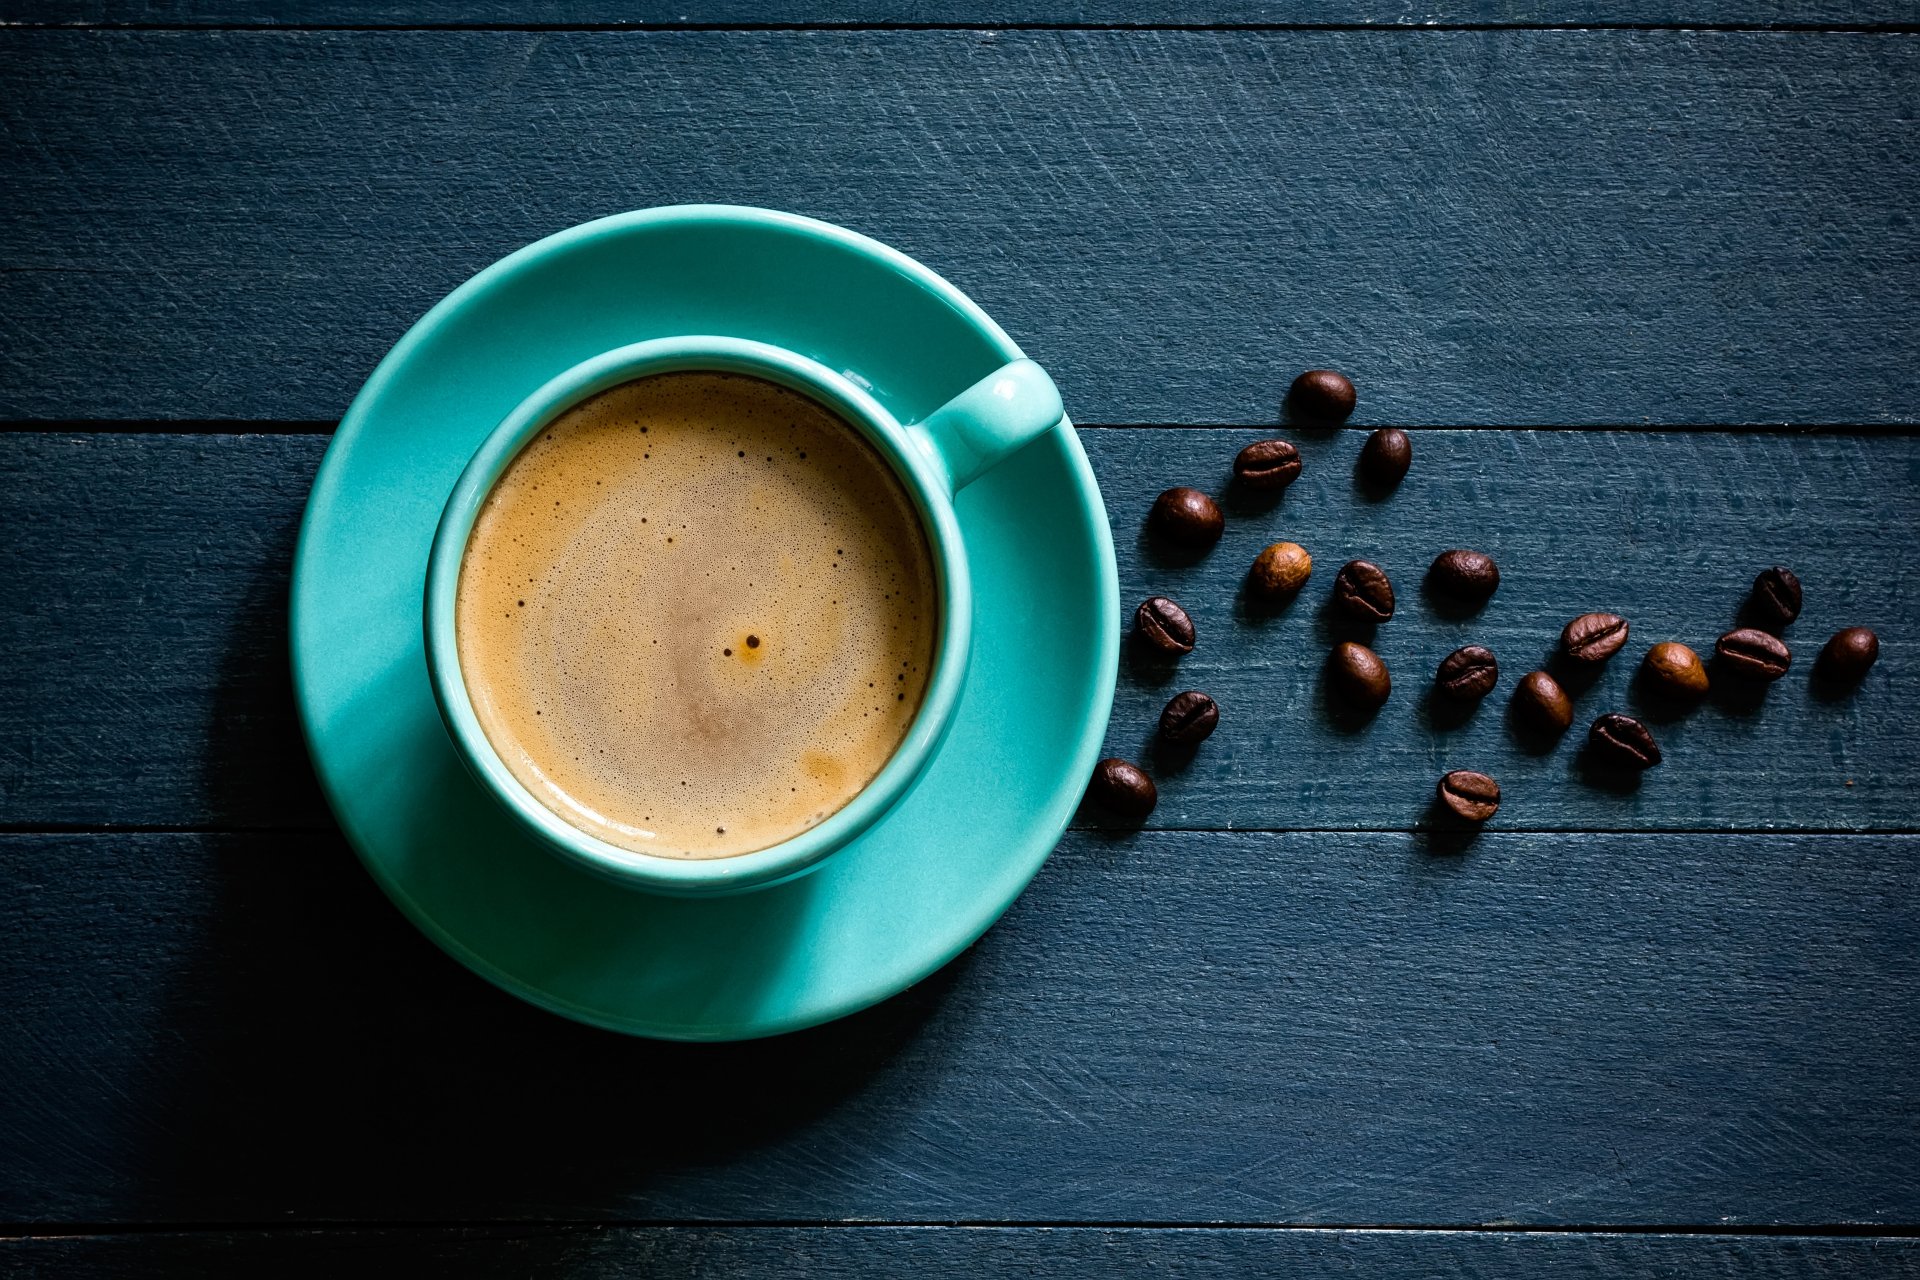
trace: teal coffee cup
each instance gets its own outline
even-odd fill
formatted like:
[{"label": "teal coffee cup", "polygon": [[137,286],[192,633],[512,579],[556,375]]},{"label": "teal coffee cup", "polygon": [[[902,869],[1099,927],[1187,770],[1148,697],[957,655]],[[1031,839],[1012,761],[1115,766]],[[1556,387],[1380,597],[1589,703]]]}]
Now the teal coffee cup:
[{"label": "teal coffee cup", "polygon": [[[807,872],[883,820],[915,786],[937,753],[953,720],[968,667],[974,595],[953,495],[1031,440],[1055,427],[1064,415],[1058,391],[1044,370],[1030,360],[1014,361],[983,378],[919,422],[902,423],[850,378],[794,352],[759,342],[716,336],[686,336],[635,343],[581,362],[536,389],[490,432],[463,470],[443,510],[430,551],[424,598],[425,651],[434,695],[454,748],[478,783],[540,844],[567,861],[629,888],[681,896],[729,894],[774,885]],[[456,636],[456,602],[463,557],[483,502],[520,450],[561,414],[590,397],[646,375],[689,371],[746,374],[809,396],[862,435],[889,465],[917,511],[931,549],[940,607],[932,668],[919,712],[890,760],[850,802],[817,824],[772,847],[730,857],[694,859],[650,855],[613,845],[568,822],[525,787],[502,760],[479,722],[462,672]]]}]

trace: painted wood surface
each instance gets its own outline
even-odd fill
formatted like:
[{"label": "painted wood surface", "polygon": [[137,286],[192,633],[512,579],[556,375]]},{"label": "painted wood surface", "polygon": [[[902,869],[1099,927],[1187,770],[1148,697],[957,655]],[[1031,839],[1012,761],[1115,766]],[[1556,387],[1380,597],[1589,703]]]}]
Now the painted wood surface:
[{"label": "painted wood surface", "polygon": [[955,280],[1056,374],[1080,420],[1110,423],[1264,422],[1293,371],[1322,363],[1347,369],[1361,385],[1360,420],[1431,424],[1914,423],[1920,311],[1911,305],[1920,245],[1911,105],[1920,97],[1920,36],[1679,31],[1103,31],[151,33],[0,31],[0,161],[10,205],[0,245],[0,418],[332,420],[382,352],[437,298],[506,251],[588,217],[690,199],[778,205],[845,224],[897,245]]},{"label": "painted wood surface", "polygon": [[267,9],[240,0],[0,0],[0,22],[33,26],[432,27],[513,28],[560,26],[675,28],[709,25],[779,28],[853,26],[905,27],[1098,26],[1129,28],[1231,26],[1333,27],[1350,26],[1728,26],[1740,28],[1847,28],[1914,25],[1912,7],[1887,0],[1809,0],[1738,4],[1720,0],[1635,0],[1613,4],[1594,0],[1456,0],[1416,3],[1405,0],[1210,0],[1206,3],[1154,8],[1112,0],[966,0],[818,0],[805,6],[772,5],[760,0],[700,0],[699,4],[638,0],[470,0],[296,0]]},{"label": "painted wood surface", "polygon": [[[1202,635],[1197,651],[1172,668],[1125,657],[1107,749],[1146,762],[1163,787],[1154,826],[1188,828],[1409,828],[1423,821],[1435,779],[1451,767],[1491,771],[1506,788],[1501,828],[1915,829],[1920,775],[1913,662],[1920,575],[1909,548],[1920,519],[1920,442],[1912,437],[1708,433],[1419,431],[1410,477],[1385,501],[1355,491],[1351,470],[1362,432],[1298,434],[1306,472],[1276,505],[1240,503],[1223,483],[1233,455],[1253,432],[1093,429],[1082,433],[1115,525],[1124,605],[1165,592],[1191,608]],[[17,829],[73,824],[329,827],[293,719],[284,651],[286,581],[299,514],[325,439],[311,435],[0,434],[0,541],[14,554],[14,589],[0,606],[0,822]],[[1679,638],[1705,653],[1733,619],[1754,571],[1777,562],[1794,566],[1806,585],[1807,611],[1789,631],[1797,669],[1757,701],[1730,690],[1687,715],[1651,704],[1633,679],[1639,658],[1655,639]],[[1577,730],[1544,755],[1514,737],[1504,711],[1514,680],[1547,658],[1565,619],[1601,607],[1630,617],[1635,641],[1580,698]],[[1373,721],[1358,724],[1327,706],[1319,666],[1340,628],[1323,612],[1334,570],[1354,556],[1381,562],[1398,584],[1397,615],[1369,637],[1395,673],[1396,695]],[[1222,492],[1232,519],[1227,537],[1198,563],[1166,555],[1141,530],[1154,493],[1184,481]],[[1669,760],[1629,791],[1587,773],[1579,750],[1586,722],[1609,708],[1649,714]],[[1489,551],[1504,569],[1500,593],[1473,619],[1445,617],[1420,588],[1426,565],[1438,551],[1463,544]],[[1467,641],[1488,644],[1503,662],[1503,686],[1464,722],[1448,716],[1425,696],[1438,659]],[[1250,608],[1240,582],[1257,549],[1287,537],[1316,554],[1315,577],[1293,607],[1271,616]],[[1883,658],[1859,691],[1832,698],[1807,679],[1813,653],[1833,629],[1858,623],[1880,631]],[[1206,689],[1223,705],[1223,726],[1189,762],[1155,757],[1149,743],[1161,704],[1183,688]]]},{"label": "painted wood surface", "polygon": [[1363,1274],[1540,1277],[1787,1277],[1920,1275],[1920,1243],[1908,1238],[1756,1237],[1435,1231],[878,1227],[790,1228],[590,1228],[521,1225],[509,1227],[155,1234],[0,1240],[0,1263],[18,1276],[148,1276],[160,1267],[206,1275],[271,1271],[276,1277],[333,1276],[374,1265],[406,1269],[457,1269],[462,1276],[802,1275],[827,1280],[925,1275],[1075,1280],[1093,1274],[1174,1274],[1199,1280],[1267,1273],[1307,1280]]},{"label": "painted wood surface", "polygon": [[299,518],[326,442],[321,437],[95,435],[65,438],[4,433],[0,448],[0,546],[7,547],[9,590],[0,599],[0,822],[13,829],[85,824],[323,827],[332,823],[313,778],[294,713],[287,654],[287,588]]},{"label": "painted wood surface", "polygon": [[1912,1032],[1920,1013],[1920,836],[1484,835],[1465,852],[1437,855],[1415,834],[1075,833],[982,943],[921,987],[847,1021],[772,1041],[697,1047],[632,1040],[566,1023],[486,986],[413,932],[331,834],[0,836],[0,1080],[0,1221],[243,1223],[600,1220],[1392,1224],[1903,1224],[1920,1218],[1920,1047]]},{"label": "painted wood surface", "polygon": [[[85,434],[0,430],[0,1223],[0,1270],[29,1274],[337,1272],[351,1265],[472,1273],[1177,1274],[1917,1274],[1920,1042],[1914,656],[1920,467],[1916,401],[1920,46],[1911,11],[1870,0],[1734,7],[1718,1],[1218,1],[1169,16],[1108,1],[832,2],[776,16],[740,2],[297,0],[266,15],[227,0],[0,0],[0,26],[93,23],[232,30],[0,31],[0,424],[84,423]],[[285,580],[298,513],[331,423],[380,354],[439,296],[498,255],[567,224],[622,209],[696,198],[793,207],[888,239],[972,292],[1065,386],[1108,497],[1126,602],[1164,590],[1195,609],[1203,645],[1173,671],[1124,665],[1110,746],[1157,769],[1164,799],[1149,831],[1076,830],[999,927],[929,982],[862,1016],[775,1042],[702,1048],[631,1041],[564,1023],[492,990],[406,926],[333,833],[295,733],[284,662]],[[1572,749],[1525,755],[1493,705],[1450,724],[1416,696],[1439,654],[1470,638],[1499,651],[1509,687],[1578,608],[1627,612],[1636,642],[1579,705],[1640,709],[1629,663],[1655,637],[1710,644],[1756,568],[1781,560],[1808,581],[1798,671],[1757,706],[1730,697],[1656,724],[1670,761],[1633,792],[1593,785]],[[1139,515],[1167,483],[1222,490],[1227,462],[1307,364],[1339,364],[1361,383],[1359,422],[1420,426],[1414,474],[1384,503],[1352,489],[1357,433],[1298,433],[1308,473],[1278,504],[1230,500],[1227,540],[1185,562],[1140,539]],[[1402,609],[1377,635],[1400,692],[1368,725],[1331,718],[1313,673],[1334,632],[1319,609],[1334,567],[1359,553],[1388,565]],[[1442,618],[1417,587],[1433,551],[1465,543],[1501,558],[1503,590],[1475,619]],[[1422,829],[1433,776],[1464,763],[1501,776],[1508,807],[1478,839]],[[1857,695],[1824,701],[1799,678],[1827,630],[1858,621],[1882,631],[1884,660]],[[1187,686],[1221,697],[1226,727],[1186,765],[1150,756],[1143,737],[1161,700]],[[1306,542],[1319,563],[1306,597],[1268,617],[1237,596],[1246,560],[1275,537]],[[517,30],[260,31],[267,26],[521,27]],[[856,30],[567,30],[628,25]]]}]

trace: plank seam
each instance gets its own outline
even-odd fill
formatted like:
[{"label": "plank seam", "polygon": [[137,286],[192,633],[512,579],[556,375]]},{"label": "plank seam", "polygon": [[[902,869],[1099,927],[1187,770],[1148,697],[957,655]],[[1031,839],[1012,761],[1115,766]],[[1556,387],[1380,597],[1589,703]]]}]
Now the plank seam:
[{"label": "plank seam", "polygon": [[1905,35],[1920,33],[1920,24],[1899,22],[1843,24],[1784,22],[1721,22],[1707,23],[1597,22],[1561,23],[1521,22],[1375,22],[1319,23],[1291,22],[1151,23],[945,22],[745,23],[710,22],[548,23],[485,25],[454,23],[418,23],[371,26],[346,23],[275,24],[163,22],[55,22],[22,20],[0,24],[0,30],[36,32],[197,32],[291,34],[310,33],[470,33],[476,34],[625,33],[822,33],[873,34],[939,32],[1190,33],[1253,34],[1328,33],[1411,34],[1475,32],[1671,33]]},{"label": "plank seam", "polygon": [[264,1234],[303,1234],[333,1231],[437,1231],[480,1228],[574,1232],[635,1229],[785,1231],[801,1229],[846,1231],[946,1229],[964,1231],[1057,1230],[1315,1233],[1581,1235],[1624,1237],[1662,1235],[1699,1237],[1920,1238],[1920,1223],[1725,1224],[1278,1223],[1237,1221],[1133,1220],[924,1220],[772,1219],[751,1221],[691,1218],[578,1220],[554,1219],[347,1220],[144,1223],[29,1221],[0,1223],[0,1244],[57,1234],[70,1236],[177,1235],[246,1231]]}]

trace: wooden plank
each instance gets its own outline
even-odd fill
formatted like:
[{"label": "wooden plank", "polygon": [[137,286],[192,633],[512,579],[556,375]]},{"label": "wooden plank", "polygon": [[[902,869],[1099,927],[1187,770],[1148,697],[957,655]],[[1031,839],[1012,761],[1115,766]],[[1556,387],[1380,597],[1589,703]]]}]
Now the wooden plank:
[{"label": "wooden plank", "polygon": [[1412,834],[1074,833],[1019,903],[966,957],[917,989],[851,1020],[772,1041],[725,1046],[660,1045],[585,1029],[519,1003],[462,970],[407,927],[334,836],[137,834],[0,837],[0,1219],[19,1223],[257,1223],[511,1220],[1376,1224],[1903,1224],[1919,1216],[1920,836],[1484,835],[1464,856],[1435,856]]},{"label": "wooden plank", "polygon": [[332,825],[312,775],[294,711],[287,657],[287,584],[299,519],[325,437],[150,436],[99,434],[64,437],[0,435],[0,544],[9,548],[10,588],[0,609],[0,821],[13,826],[110,822],[318,827]]},{"label": "wooden plank", "polygon": [[229,1274],[329,1277],[374,1265],[407,1270],[457,1268],[462,1276],[591,1275],[801,1275],[829,1280],[923,1274],[1078,1278],[1093,1274],[1175,1274],[1199,1279],[1278,1273],[1304,1280],[1360,1274],[1524,1275],[1550,1280],[1580,1277],[1767,1277],[1920,1275],[1920,1242],[1904,1237],[1629,1235],[1577,1232],[1218,1229],[1108,1229],[1029,1227],[587,1228],[526,1225],[500,1228],[352,1229],[80,1235],[0,1240],[0,1261],[23,1276],[148,1276],[161,1269],[198,1275]]},{"label": "wooden plank", "polygon": [[787,207],[874,233],[949,275],[1054,371],[1082,422],[1248,423],[1269,420],[1291,374],[1313,364],[1347,368],[1362,387],[1360,420],[1431,424],[1912,424],[1920,314],[1911,304],[1920,230],[1910,211],[1920,176],[1908,115],[1920,88],[1920,37],[1879,34],[1534,31],[1358,32],[1097,31],[153,33],[0,31],[0,167],[11,209],[0,233],[0,418],[335,419],[379,355],[438,297],[506,251],[586,218],[647,205],[706,199]]},{"label": "wooden plank", "polygon": [[[1147,760],[1163,787],[1157,827],[1408,828],[1421,820],[1436,777],[1450,767],[1492,771],[1507,789],[1502,828],[1910,829],[1919,824],[1920,754],[1912,739],[1915,604],[1920,574],[1907,546],[1920,518],[1920,439],[1899,437],[1610,432],[1417,431],[1415,469],[1391,500],[1371,503],[1351,488],[1359,431],[1299,436],[1307,469],[1281,502],[1265,510],[1236,505],[1223,543],[1196,565],[1168,559],[1142,536],[1141,519],[1157,490],[1182,481],[1217,489],[1248,431],[1131,429],[1082,432],[1115,526],[1124,604],[1165,592],[1193,609],[1201,646],[1173,670],[1125,661],[1107,749]],[[329,827],[295,727],[284,656],[285,579],[299,512],[325,439],[311,436],[12,435],[0,435],[0,541],[13,555],[13,589],[0,608],[0,822],[15,828],[73,824]],[[1504,722],[1505,690],[1548,653],[1564,620],[1588,608],[1613,608],[1633,620],[1636,641],[1579,700],[1582,725],[1606,708],[1645,709],[1631,677],[1646,644],[1676,637],[1708,652],[1759,566],[1791,564],[1806,582],[1807,611],[1790,632],[1798,668],[1756,707],[1728,698],[1654,725],[1670,759],[1632,793],[1593,784],[1578,765],[1579,730],[1551,754],[1533,755]],[[1399,682],[1392,702],[1364,727],[1329,713],[1318,669],[1336,629],[1321,612],[1337,565],[1354,555],[1377,559],[1397,580],[1402,605],[1374,639]],[[1481,545],[1503,565],[1503,586],[1482,615],[1464,622],[1441,616],[1419,589],[1422,570],[1438,550]],[[1505,665],[1504,687],[1464,724],[1438,716],[1423,694],[1439,657],[1468,640],[1490,645]],[[1294,607],[1273,617],[1248,612],[1239,580],[1259,546],[1285,536],[1317,555],[1315,578]],[[1151,758],[1148,743],[1161,703],[1184,687],[1209,690],[1224,706],[1223,727],[1184,768]],[[1857,694],[1828,701],[1805,679],[1812,654],[1833,629],[1862,622],[1881,631],[1883,659]]]},{"label": "wooden plank", "polygon": [[1347,0],[1343,3],[1260,0],[1213,0],[1148,11],[1116,0],[1058,0],[1045,4],[1019,0],[910,0],[818,0],[806,6],[776,6],[750,0],[702,0],[697,4],[625,0],[473,0],[284,0],[269,11],[235,0],[0,0],[0,23],[34,26],[407,27],[520,28],[546,26],[639,27],[759,26],[999,27],[1012,25],[1121,27],[1280,26],[1309,28],[1355,26],[1733,26],[1737,28],[1911,26],[1912,8],[1883,0],[1823,0],[1736,4],[1721,0],[1636,0],[1632,3],[1603,3],[1598,0],[1454,0],[1413,4],[1388,0]]}]

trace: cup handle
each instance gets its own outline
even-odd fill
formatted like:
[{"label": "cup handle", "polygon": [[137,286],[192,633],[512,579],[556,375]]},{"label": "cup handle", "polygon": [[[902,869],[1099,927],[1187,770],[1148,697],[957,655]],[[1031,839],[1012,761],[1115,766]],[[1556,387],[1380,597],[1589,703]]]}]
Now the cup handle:
[{"label": "cup handle", "polygon": [[947,479],[950,491],[957,492],[1027,443],[1056,426],[1065,415],[1059,391],[1048,374],[1033,360],[1020,358],[991,373],[906,430],[924,452],[940,467]]}]

